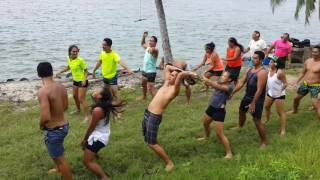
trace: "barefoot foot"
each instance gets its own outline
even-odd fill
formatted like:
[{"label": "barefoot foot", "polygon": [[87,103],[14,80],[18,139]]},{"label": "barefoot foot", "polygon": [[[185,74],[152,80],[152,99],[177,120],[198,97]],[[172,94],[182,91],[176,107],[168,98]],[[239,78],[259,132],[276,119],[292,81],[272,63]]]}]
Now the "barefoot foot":
[{"label": "barefoot foot", "polygon": [[146,100],[146,97],[144,96],[140,96],[135,99],[138,101]]},{"label": "barefoot foot", "polygon": [[291,110],[285,113],[288,115],[297,114],[297,111]]},{"label": "barefoot foot", "polygon": [[201,137],[196,139],[198,140],[196,141],[204,141],[209,139],[206,137]]},{"label": "barefoot foot", "polygon": [[261,150],[265,150],[267,146],[267,144],[265,143],[261,143],[259,149]]},{"label": "barefoot foot", "polygon": [[226,157],[225,155],[224,159],[229,160],[231,160],[233,157],[232,153],[228,153],[227,155],[226,153]]},{"label": "barefoot foot", "polygon": [[169,172],[173,171],[174,167],[174,165],[172,161],[170,161],[167,165],[166,163],[165,171]]},{"label": "barefoot foot", "polygon": [[57,168],[53,168],[48,170],[48,174],[54,174],[59,172]]}]

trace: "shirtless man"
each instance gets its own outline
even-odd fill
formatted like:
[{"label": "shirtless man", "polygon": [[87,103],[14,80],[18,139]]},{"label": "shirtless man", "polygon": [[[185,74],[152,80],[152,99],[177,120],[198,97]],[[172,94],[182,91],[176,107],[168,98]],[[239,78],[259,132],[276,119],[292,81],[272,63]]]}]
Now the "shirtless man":
[{"label": "shirtless man", "polygon": [[43,62],[38,65],[37,69],[38,75],[42,80],[43,86],[39,89],[38,94],[38,98],[40,106],[40,121],[39,125],[41,130],[44,130],[44,139],[50,156],[56,164],[57,168],[49,170],[48,173],[58,172],[62,173],[64,179],[68,180],[73,178],[71,172],[69,165],[63,156],[64,152],[64,147],[63,145],[64,139],[68,133],[69,126],[68,122],[64,118],[64,112],[68,107],[68,101],[67,92],[65,87],[59,83],[53,80],[53,72],[51,64],[47,62]]},{"label": "shirtless man", "polygon": [[301,99],[310,92],[313,106],[316,111],[319,121],[320,119],[320,45],[318,45],[313,47],[312,52],[312,58],[307,59],[304,64],[304,67],[302,73],[296,82],[296,86],[302,79],[304,80],[302,84],[300,86],[297,91],[297,94],[294,99],[293,106],[293,110],[288,112],[290,114],[296,114],[298,111],[298,107]]},{"label": "shirtless man", "polygon": [[[175,58],[172,64],[174,66],[185,71],[191,69],[188,69],[188,65],[185,61],[176,59]],[[182,82],[183,86],[185,86],[185,94],[187,99],[187,103],[190,104],[191,96],[191,87],[189,83],[184,80]],[[164,58],[162,58],[159,66],[162,71],[164,68]]]},{"label": "shirtless man", "polygon": [[178,68],[171,65],[166,65],[164,71],[164,75],[165,81],[162,87],[158,91],[145,111],[144,116],[142,123],[142,128],[143,132],[144,140],[148,145],[158,156],[162,158],[166,165],[165,169],[168,173],[173,170],[174,166],[173,162],[171,161],[163,148],[159,143],[157,139],[157,135],[159,126],[161,122],[163,112],[164,112],[168,104],[179,94],[180,86],[181,82],[185,77],[190,76],[193,78],[197,78],[196,73],[188,71],[184,71]]}]

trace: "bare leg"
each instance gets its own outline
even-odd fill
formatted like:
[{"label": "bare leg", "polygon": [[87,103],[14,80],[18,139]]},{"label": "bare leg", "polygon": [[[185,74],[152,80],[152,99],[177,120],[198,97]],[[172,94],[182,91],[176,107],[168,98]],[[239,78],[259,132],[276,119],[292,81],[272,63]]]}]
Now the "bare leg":
[{"label": "bare leg", "polygon": [[241,129],[244,125],[246,120],[246,112],[239,110],[239,126]]},{"label": "bare leg", "polygon": [[226,153],[225,158],[228,159],[232,159],[232,153],[229,141],[227,137],[225,135],[223,131],[224,124],[223,123],[223,122],[214,121],[214,123],[216,134],[219,139],[224,146],[225,150],[225,155]]},{"label": "bare leg", "polygon": [[96,153],[93,152],[87,149],[85,149],[84,153],[83,162],[84,164],[87,168],[89,170],[97,175],[103,180],[109,179],[108,178],[108,177],[99,164],[97,164],[94,160]]},{"label": "bare leg", "polygon": [[275,100],[277,112],[280,118],[280,136],[284,136],[286,131],[285,128],[286,130],[286,114],[284,109],[285,101],[284,99],[278,99],[276,100]]},{"label": "bare leg", "polygon": [[191,96],[191,87],[189,86],[185,86],[185,92],[187,100],[187,104],[190,104]]},{"label": "bare leg", "polygon": [[260,137],[261,141],[260,148],[263,149],[266,147],[267,143],[266,130],[263,123],[262,124],[261,119],[258,119],[254,118],[254,121]]},{"label": "bare leg", "polygon": [[142,90],[142,95],[141,96],[136,99],[138,100],[145,100],[147,96],[147,78],[146,80],[143,76],[141,80]]},{"label": "bare leg", "polygon": [[[118,94],[118,85],[111,85],[110,88],[111,92],[113,96],[114,101],[121,101],[121,99]],[[120,119],[122,114],[121,113],[117,113],[117,117],[116,118]],[[117,108],[118,112],[119,111],[123,110],[121,108]]]},{"label": "bare leg", "polygon": [[207,139],[210,137],[210,131],[211,133],[210,125],[212,121],[212,118],[210,117],[206,114],[204,114],[203,119],[203,125],[205,133],[205,136],[201,138],[198,138],[199,141]]},{"label": "bare leg", "polygon": [[288,114],[296,114],[298,112],[298,108],[301,100],[304,96],[298,94],[294,97],[293,106],[293,110],[289,111]]},{"label": "bare leg", "polygon": [[77,112],[78,112],[82,111],[80,109],[80,103],[78,97],[79,97],[79,93],[77,92],[79,92],[79,88],[75,86],[73,86],[73,96],[77,110]]},{"label": "bare leg", "polygon": [[267,96],[266,95],[265,104],[265,113],[266,121],[264,122],[268,122],[270,119],[270,110],[273,103],[273,99]]},{"label": "bare leg", "polygon": [[155,83],[149,82],[147,84],[147,88],[152,97],[154,97],[156,93]]},{"label": "bare leg", "polygon": [[59,171],[62,175],[64,179],[65,180],[70,180],[72,179],[72,175],[71,170],[69,165],[63,156],[60,156],[60,157],[53,159],[57,167],[58,173]]},{"label": "bare leg", "polygon": [[312,102],[318,118],[320,121],[320,99],[312,99]]},{"label": "bare leg", "polygon": [[169,159],[169,158],[162,146],[157,143],[158,144],[148,144],[149,147],[164,161],[166,165],[166,171],[170,172],[171,171],[173,170],[174,166],[173,162]]},{"label": "bare leg", "polygon": [[87,88],[79,88],[78,92],[79,96],[77,97],[79,97],[79,101],[82,106],[84,117],[84,122],[88,122],[89,120],[88,104],[86,100],[86,96]]}]

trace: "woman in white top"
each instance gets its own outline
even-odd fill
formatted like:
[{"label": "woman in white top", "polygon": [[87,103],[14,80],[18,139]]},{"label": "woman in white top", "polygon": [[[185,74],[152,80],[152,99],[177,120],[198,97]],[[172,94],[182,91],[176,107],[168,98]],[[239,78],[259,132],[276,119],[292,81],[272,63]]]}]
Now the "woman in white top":
[{"label": "woman in white top", "polygon": [[265,101],[265,108],[266,122],[269,121],[270,117],[270,110],[273,103],[274,101],[275,103],[277,112],[280,118],[280,136],[284,136],[285,134],[286,116],[284,108],[285,97],[286,93],[287,82],[286,78],[285,73],[284,71],[277,68],[277,57],[273,56],[268,57],[270,60],[269,67],[269,71],[267,85],[267,90],[268,88],[267,95]]},{"label": "woman in white top", "polygon": [[110,132],[110,125],[109,121],[111,112],[114,116],[117,113],[116,108],[122,106],[122,103],[117,104],[117,105],[112,102],[112,95],[110,91],[101,89],[102,90],[95,90],[92,95],[95,104],[92,107],[92,118],[90,122],[85,135],[81,143],[82,149],[83,147],[84,153],[83,162],[87,169],[98,175],[102,179],[108,179],[107,174],[103,170],[94,160],[95,157],[99,151],[101,149],[107,145],[109,140]]}]

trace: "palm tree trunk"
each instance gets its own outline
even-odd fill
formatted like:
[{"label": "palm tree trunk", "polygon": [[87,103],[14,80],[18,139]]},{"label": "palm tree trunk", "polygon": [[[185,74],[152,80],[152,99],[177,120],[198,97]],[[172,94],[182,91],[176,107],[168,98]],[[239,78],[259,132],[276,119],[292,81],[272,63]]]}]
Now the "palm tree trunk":
[{"label": "palm tree trunk", "polygon": [[161,36],[162,42],[162,46],[164,54],[164,59],[166,63],[172,63],[173,59],[172,53],[169,40],[168,32],[166,22],[165,14],[162,2],[162,0],[155,0],[155,1],[157,12],[159,23]]}]

